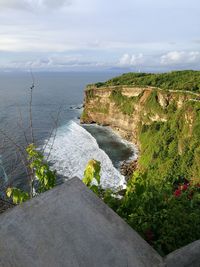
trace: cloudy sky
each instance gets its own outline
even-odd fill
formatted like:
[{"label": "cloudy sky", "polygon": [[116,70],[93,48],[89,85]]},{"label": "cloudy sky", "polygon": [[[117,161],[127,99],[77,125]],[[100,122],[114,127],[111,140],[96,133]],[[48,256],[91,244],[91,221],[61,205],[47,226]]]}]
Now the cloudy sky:
[{"label": "cloudy sky", "polygon": [[200,69],[200,0],[194,0],[83,0],[0,0],[0,70],[26,70],[31,68],[37,70],[56,70],[60,71],[71,70],[115,70],[119,69],[140,71],[158,71],[178,69]]}]

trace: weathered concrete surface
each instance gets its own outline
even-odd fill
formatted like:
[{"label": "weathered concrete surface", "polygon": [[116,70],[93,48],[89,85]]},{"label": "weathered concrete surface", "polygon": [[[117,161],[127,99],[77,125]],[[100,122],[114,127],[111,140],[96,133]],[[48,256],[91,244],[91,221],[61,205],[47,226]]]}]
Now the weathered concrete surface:
[{"label": "weathered concrete surface", "polygon": [[117,215],[99,199],[77,179],[74,179],[49,191],[13,209],[7,211],[0,216],[0,267],[41,267],[60,267],[58,266],[77,267],[151,267],[164,266],[162,258],[134,231]]},{"label": "weathered concrete surface", "polygon": [[167,267],[200,267],[200,240],[198,240],[194,242],[167,255],[166,259],[165,259]]}]

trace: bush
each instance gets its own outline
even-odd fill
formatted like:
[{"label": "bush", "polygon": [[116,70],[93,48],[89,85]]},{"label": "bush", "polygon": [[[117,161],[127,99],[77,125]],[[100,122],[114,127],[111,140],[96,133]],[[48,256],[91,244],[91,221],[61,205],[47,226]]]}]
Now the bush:
[{"label": "bush", "polygon": [[148,180],[146,174],[135,173],[128,186],[126,195],[122,200],[117,202],[110,198],[107,202],[121,217],[125,219],[130,226],[135,230],[162,255],[165,255],[200,238],[200,215],[199,211],[200,205],[200,190],[199,185],[194,186],[187,183],[177,186],[170,183],[164,183],[161,185],[155,184]]}]

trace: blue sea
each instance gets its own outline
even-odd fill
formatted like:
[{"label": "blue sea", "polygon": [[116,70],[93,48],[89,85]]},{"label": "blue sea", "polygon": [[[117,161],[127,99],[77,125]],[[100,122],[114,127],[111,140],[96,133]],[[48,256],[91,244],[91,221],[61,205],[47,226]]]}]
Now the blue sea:
[{"label": "blue sea", "polygon": [[[103,187],[114,187],[123,186],[125,182],[125,178],[120,174],[119,169],[120,163],[135,156],[135,151],[133,146],[116,135],[108,128],[95,125],[80,125],[79,120],[82,110],[82,106],[84,95],[84,89],[87,84],[106,80],[110,78],[118,75],[118,73],[87,73],[75,73],[34,73],[35,86],[33,93],[32,113],[33,119],[34,137],[38,147],[43,148],[46,144],[45,155],[51,152],[48,159],[52,169],[56,169],[58,176],[64,181],[75,176],[82,178],[85,166],[90,159],[100,160],[102,168],[101,175],[101,179]],[[20,144],[20,146],[26,147],[26,137],[30,142],[29,113],[30,89],[32,82],[32,78],[29,72],[25,73],[0,73],[0,179],[0,183],[2,188],[10,185],[22,188],[27,188],[27,177],[21,162],[19,152],[14,143]],[[59,117],[56,115],[60,112]]]}]

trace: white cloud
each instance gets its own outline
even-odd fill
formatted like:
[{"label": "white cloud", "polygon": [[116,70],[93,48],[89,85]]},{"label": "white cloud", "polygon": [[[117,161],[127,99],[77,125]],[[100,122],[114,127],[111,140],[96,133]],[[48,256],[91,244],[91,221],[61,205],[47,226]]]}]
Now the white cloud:
[{"label": "white cloud", "polygon": [[160,59],[160,63],[163,65],[172,65],[185,64],[200,63],[200,52],[196,51],[187,52],[183,51],[171,51],[166,54],[162,55]]},{"label": "white cloud", "polygon": [[17,9],[31,10],[45,8],[58,8],[71,4],[71,1],[69,0],[19,0],[1,0],[0,3],[0,8],[4,8]]},{"label": "white cloud", "polygon": [[0,8],[5,8],[20,9],[27,9],[29,6],[29,1],[23,0],[18,1],[14,0],[1,0],[0,3]]},{"label": "white cloud", "polygon": [[43,5],[47,7],[54,8],[61,7],[66,5],[70,5],[71,3],[71,1],[69,0],[43,0]]},{"label": "white cloud", "polygon": [[135,54],[131,55],[126,53],[127,54],[125,54],[120,58],[119,63],[120,66],[135,66],[140,65],[144,63],[144,57],[142,53],[141,53],[137,55],[133,55]]},{"label": "white cloud", "polygon": [[36,70],[64,70],[84,68],[92,68],[96,67],[99,68],[104,67],[108,67],[111,65],[104,63],[106,62],[100,62],[88,60],[85,60],[81,55],[74,56],[59,54],[55,55],[52,55],[44,57],[36,58],[32,60],[28,60],[24,59],[24,60],[11,61],[6,64],[0,64],[0,69],[10,69],[25,70],[29,70],[30,68]]},{"label": "white cloud", "polygon": [[[68,42],[67,43],[67,39],[65,36],[61,38],[57,32],[54,34],[55,38],[52,38],[51,34],[47,32],[46,31],[44,35],[43,33],[43,38],[40,39],[40,42],[38,42],[40,35],[39,33],[34,36],[35,35],[29,36],[24,34],[14,36],[10,35],[2,35],[0,41],[0,52],[2,51],[17,52],[50,52],[48,51],[55,52],[61,52],[67,50],[73,50],[77,48],[76,43]],[[57,39],[60,37],[60,42],[57,42]]]},{"label": "white cloud", "polygon": [[[174,1],[144,0],[126,0],[126,6],[123,1],[88,0],[0,0],[0,47],[1,61],[7,63],[23,59],[30,61],[44,57],[50,58],[52,54],[81,54],[83,62],[101,62],[97,65],[111,64],[115,67],[130,67],[139,66],[139,68],[148,67],[167,68],[171,63],[175,65],[177,61],[182,62],[182,57],[187,62],[195,62],[194,64],[188,64],[191,68],[196,66],[196,59],[198,56],[195,52],[187,56],[176,52],[166,53],[166,51],[199,51],[199,44],[198,40],[200,23],[198,11],[200,7],[200,2],[196,0],[178,0]],[[192,11],[189,7],[196,7],[194,1],[199,6]],[[182,8],[188,6],[187,12]],[[157,7],[161,8],[158,13]]]}]

